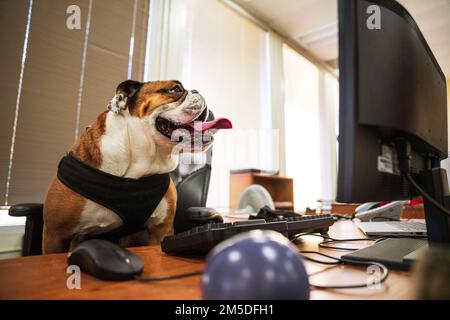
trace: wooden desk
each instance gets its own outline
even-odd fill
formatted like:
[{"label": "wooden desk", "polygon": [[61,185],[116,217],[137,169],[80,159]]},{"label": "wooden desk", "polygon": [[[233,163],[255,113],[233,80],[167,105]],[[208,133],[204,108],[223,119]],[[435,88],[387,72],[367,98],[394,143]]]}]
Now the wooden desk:
[{"label": "wooden desk", "polygon": [[[66,254],[50,254],[52,255],[25,257],[0,261],[0,299],[200,299],[200,276],[156,283],[140,283],[135,281],[115,282],[101,281],[87,274],[81,274],[81,290],[69,290],[66,286],[67,277],[66,270]],[[391,271],[388,280],[378,289],[312,290],[311,299],[407,299],[413,297],[413,280],[411,272]],[[157,276],[170,275],[200,270],[204,267],[203,259],[169,256],[163,254],[158,246],[131,248],[131,250],[143,259],[145,265],[144,276]],[[310,282],[318,284],[348,284],[356,282],[366,281],[368,275],[363,267],[343,266],[327,266],[306,261],[307,270],[310,275]],[[330,235],[337,238],[361,236],[354,223],[350,221],[339,221],[333,225],[330,231]],[[307,235],[298,248],[304,250],[317,250],[317,244],[321,238]],[[342,253],[334,250],[324,250],[320,250],[338,257]],[[364,245],[352,243],[346,246]]]}]

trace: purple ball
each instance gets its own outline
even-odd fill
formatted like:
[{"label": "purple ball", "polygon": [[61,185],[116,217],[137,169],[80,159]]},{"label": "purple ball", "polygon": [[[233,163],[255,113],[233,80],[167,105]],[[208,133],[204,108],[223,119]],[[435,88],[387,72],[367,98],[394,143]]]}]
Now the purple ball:
[{"label": "purple ball", "polygon": [[202,295],[204,299],[253,299],[257,300],[272,299],[298,299],[305,300],[309,299],[309,281],[302,258],[297,249],[290,241],[278,232],[267,230],[255,230],[237,235],[217,245],[207,257],[206,268],[202,278]]}]

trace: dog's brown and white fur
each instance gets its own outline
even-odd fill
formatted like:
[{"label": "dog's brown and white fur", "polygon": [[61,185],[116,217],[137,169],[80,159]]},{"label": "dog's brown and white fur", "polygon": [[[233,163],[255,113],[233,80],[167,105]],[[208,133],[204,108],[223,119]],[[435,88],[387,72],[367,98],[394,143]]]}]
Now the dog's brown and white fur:
[{"label": "dog's brown and white fur", "polygon": [[[177,157],[171,153],[177,142],[173,141],[156,129],[155,120],[159,116],[178,124],[191,123],[207,108],[203,98],[196,90],[186,91],[178,81],[159,81],[143,83],[129,80],[119,85],[107,111],[100,114],[96,120],[81,136],[70,149],[73,154],[86,163],[105,172],[121,177],[138,178],[148,175],[166,173],[175,169],[177,165]],[[65,252],[72,249],[90,234],[102,233],[116,228],[122,224],[122,220],[114,212],[87,199],[68,188],[55,177],[50,185],[44,206],[43,253]],[[120,239],[120,246],[146,245],[159,243],[165,235],[171,234],[176,206],[176,190],[172,180],[167,192],[147,222],[147,230]]]}]

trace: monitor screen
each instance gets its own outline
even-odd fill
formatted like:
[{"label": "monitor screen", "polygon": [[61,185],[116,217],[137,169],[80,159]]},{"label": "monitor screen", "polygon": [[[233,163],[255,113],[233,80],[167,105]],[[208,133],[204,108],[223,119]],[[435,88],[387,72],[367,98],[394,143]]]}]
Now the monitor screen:
[{"label": "monitor screen", "polygon": [[397,138],[407,139],[412,148],[411,172],[415,173],[439,164],[439,160],[446,158],[448,153],[447,128],[446,84],[444,75],[417,25],[407,11],[395,1],[375,0],[340,0],[339,5],[340,122],[338,189],[338,202],[359,202],[404,199],[410,198],[408,184],[399,172],[395,142]]}]

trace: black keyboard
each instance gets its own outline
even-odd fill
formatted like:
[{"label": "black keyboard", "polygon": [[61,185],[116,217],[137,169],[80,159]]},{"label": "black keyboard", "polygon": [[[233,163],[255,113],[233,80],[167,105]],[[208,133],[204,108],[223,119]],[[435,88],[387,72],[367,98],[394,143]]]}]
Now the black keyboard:
[{"label": "black keyboard", "polygon": [[168,236],[164,238],[161,244],[162,251],[168,254],[206,254],[217,244],[241,232],[260,229],[261,230],[271,230],[279,232],[291,239],[297,234],[309,232],[326,234],[330,226],[335,222],[331,215],[326,214],[324,215],[291,217],[263,219],[257,219],[234,222],[235,223],[212,223],[190,229],[172,236]]},{"label": "black keyboard", "polygon": [[324,214],[322,215],[310,215],[291,217],[269,218],[264,220],[269,222],[282,221],[286,221],[287,225],[287,236],[290,240],[296,235],[300,233],[319,233],[323,234],[327,233],[329,228],[335,221],[331,214]]}]

